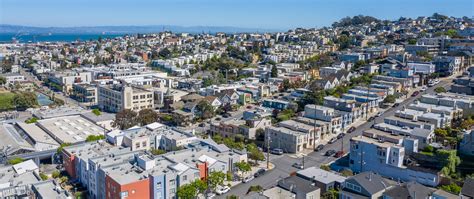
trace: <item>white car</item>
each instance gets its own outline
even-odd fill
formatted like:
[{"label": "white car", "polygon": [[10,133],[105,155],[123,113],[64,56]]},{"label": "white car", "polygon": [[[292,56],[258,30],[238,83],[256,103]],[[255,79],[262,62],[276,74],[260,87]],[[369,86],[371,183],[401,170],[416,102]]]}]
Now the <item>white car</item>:
[{"label": "white car", "polygon": [[246,183],[254,179],[254,177],[255,176],[251,175],[246,177],[241,181],[244,183]]},{"label": "white car", "polygon": [[217,195],[221,195],[226,193],[230,191],[230,188],[227,186],[218,186],[217,185],[216,190]]},{"label": "white car", "polygon": [[425,86],[424,85],[421,89],[422,93],[423,92],[427,90],[427,87]]}]

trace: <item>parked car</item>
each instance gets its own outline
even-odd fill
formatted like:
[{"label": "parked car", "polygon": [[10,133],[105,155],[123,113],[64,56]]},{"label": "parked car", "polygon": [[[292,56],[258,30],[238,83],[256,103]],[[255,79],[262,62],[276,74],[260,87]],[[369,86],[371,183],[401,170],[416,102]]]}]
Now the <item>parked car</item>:
[{"label": "parked car", "polygon": [[246,177],[241,181],[244,183],[246,183],[254,179],[254,176],[251,175]]},{"label": "parked car", "polygon": [[216,194],[211,192],[206,194],[206,199],[212,199],[216,197]]},{"label": "parked car", "polygon": [[383,113],[382,112],[378,112],[376,116],[377,117],[379,117],[383,115]]},{"label": "parked car", "polygon": [[273,154],[278,155],[282,155],[283,154],[283,150],[278,148],[274,148],[276,149],[272,149],[270,152]]},{"label": "parked car", "polygon": [[315,151],[321,151],[324,147],[324,145],[322,144],[318,145],[314,150]]},{"label": "parked car", "polygon": [[343,156],[344,154],[344,152],[342,151],[337,151],[334,155],[334,157],[339,158]]},{"label": "parked car", "polygon": [[300,163],[294,163],[292,166],[299,169],[304,169],[304,166]]},{"label": "parked car", "polygon": [[336,138],[339,139],[343,138],[345,135],[344,133],[339,133],[341,134],[338,134]]},{"label": "parked car", "polygon": [[425,87],[424,85],[421,89],[422,92],[425,92],[427,89],[426,85]]},{"label": "parked car", "polygon": [[258,177],[262,175],[266,172],[266,170],[261,168],[262,169],[257,170],[257,171],[254,175],[254,177]]},{"label": "parked car", "polygon": [[350,127],[347,132],[347,133],[351,133],[355,131],[357,129],[354,127]]},{"label": "parked car", "polygon": [[370,122],[371,122],[375,120],[375,117],[371,117],[367,120]]},{"label": "parked car", "polygon": [[418,95],[419,93],[419,91],[415,91],[411,96],[414,97]]},{"label": "parked car", "polygon": [[230,188],[227,186],[218,186],[217,185],[216,190],[217,195],[222,195],[230,191]]},{"label": "parked car", "polygon": [[325,156],[332,156],[337,153],[336,152],[336,151],[331,149],[331,150],[326,151]]},{"label": "parked car", "polygon": [[401,104],[397,103],[396,103],[392,106],[395,107],[397,107]]},{"label": "parked car", "polygon": [[205,123],[201,123],[197,126],[201,127],[205,127],[207,125]]},{"label": "parked car", "polygon": [[332,137],[328,143],[330,143],[331,144],[336,142],[337,141],[337,137],[333,137],[333,139]]}]

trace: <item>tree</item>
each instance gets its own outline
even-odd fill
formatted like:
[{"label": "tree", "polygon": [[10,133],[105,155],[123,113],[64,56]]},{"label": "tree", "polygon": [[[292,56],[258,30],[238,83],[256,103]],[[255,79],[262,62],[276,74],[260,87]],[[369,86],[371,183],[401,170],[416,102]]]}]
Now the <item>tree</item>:
[{"label": "tree", "polygon": [[186,184],[178,187],[177,194],[178,198],[183,199],[192,199],[196,197],[197,193],[197,189],[191,184]]},{"label": "tree", "polygon": [[445,166],[441,169],[442,174],[446,176],[456,175],[456,167],[460,164],[461,160],[460,159],[456,154],[456,150],[438,150],[436,153],[437,158],[441,163],[441,164]]},{"label": "tree", "polygon": [[206,191],[208,187],[207,183],[199,179],[191,183],[196,189],[197,191],[197,193],[201,193],[201,194],[205,192]]},{"label": "tree", "polygon": [[160,155],[166,153],[166,151],[159,149],[151,149],[150,152],[154,155]]},{"label": "tree", "polygon": [[442,137],[443,138],[448,136],[448,132],[444,129],[440,128],[438,128],[434,130],[435,135],[439,137]]},{"label": "tree", "polygon": [[412,38],[408,40],[408,44],[413,45],[415,45],[417,42],[417,40],[413,38]]},{"label": "tree", "polygon": [[264,141],[265,139],[265,130],[264,130],[261,128],[260,128],[256,130],[256,132],[255,136],[257,141]]},{"label": "tree", "polygon": [[469,130],[473,128],[474,124],[474,120],[470,118],[466,119],[461,122],[460,128],[462,129]]},{"label": "tree", "polygon": [[443,93],[447,92],[445,88],[443,87],[437,87],[433,90],[437,93]]},{"label": "tree", "polygon": [[172,52],[167,48],[163,48],[165,49],[160,50],[158,54],[160,57],[166,59],[166,58],[170,58],[172,54]]},{"label": "tree", "polygon": [[265,160],[265,157],[262,151],[259,150],[257,146],[253,143],[247,145],[247,149],[249,158],[255,160],[255,164],[259,163],[256,161],[261,161]]},{"label": "tree", "polygon": [[264,188],[259,185],[253,185],[255,186],[250,186],[247,192],[247,194],[251,192],[259,192],[263,190],[263,189]]},{"label": "tree", "polygon": [[396,101],[396,97],[393,95],[387,95],[385,99],[384,98],[383,103],[395,103]]},{"label": "tree", "polygon": [[141,124],[141,125],[145,125],[150,124],[159,120],[159,115],[154,110],[150,109],[143,109],[139,111],[137,119],[137,122]]},{"label": "tree", "polygon": [[276,66],[274,64],[271,69],[271,77],[278,77],[278,70]]},{"label": "tree", "polygon": [[338,199],[339,197],[339,191],[334,189],[329,189],[328,191],[321,195],[321,198],[324,199]]},{"label": "tree", "polygon": [[214,171],[210,173],[208,177],[208,183],[211,189],[214,190],[217,186],[225,184],[224,183],[226,176],[227,175],[220,171],[216,172],[217,171]]},{"label": "tree", "polygon": [[208,101],[204,100],[201,100],[197,105],[197,110],[200,114],[200,116],[202,119],[206,119],[211,118],[214,116],[215,112],[214,113],[214,108]]},{"label": "tree", "polygon": [[440,187],[442,190],[458,195],[460,193],[461,189],[462,188],[458,185],[454,183],[452,183],[448,185],[444,185]]},{"label": "tree", "polygon": [[112,124],[115,127],[123,130],[126,129],[130,128],[138,124],[137,119],[136,121],[137,113],[129,109],[125,109],[117,113],[115,119]]},{"label": "tree", "polygon": [[15,95],[13,99],[13,102],[17,109],[24,110],[28,108],[36,107],[38,105],[37,98],[36,94],[35,94],[31,92],[20,92]]},{"label": "tree", "polygon": [[97,116],[101,115],[101,111],[98,109],[93,109],[92,112],[94,114]]},{"label": "tree", "polygon": [[247,163],[248,162],[243,161],[235,163],[236,168],[243,174],[244,173],[251,171],[251,166]]},{"label": "tree", "polygon": [[0,85],[5,85],[6,83],[6,78],[4,76],[0,76]]}]

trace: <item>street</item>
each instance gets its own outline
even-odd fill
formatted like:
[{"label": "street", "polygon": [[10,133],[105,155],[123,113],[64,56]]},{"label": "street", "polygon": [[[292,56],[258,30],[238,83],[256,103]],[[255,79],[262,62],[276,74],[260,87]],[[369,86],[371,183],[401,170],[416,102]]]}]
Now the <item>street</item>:
[{"label": "street", "polygon": [[[337,158],[324,156],[325,152],[332,149],[337,151],[341,150],[342,145],[345,152],[348,151],[350,139],[355,136],[361,135],[364,131],[369,129],[375,123],[381,123],[385,117],[394,115],[395,111],[399,110],[421,97],[422,94],[435,93],[434,89],[437,87],[442,87],[447,88],[452,84],[450,79],[445,79],[435,86],[431,87],[414,97],[409,96],[409,98],[400,103],[398,107],[392,107],[388,109],[380,116],[371,122],[366,122],[357,127],[355,131],[338,140],[334,143],[325,145],[323,150],[316,152],[312,152],[304,157],[304,163],[305,168],[312,167],[314,166],[319,168],[323,164],[329,164]],[[279,180],[288,176],[293,172],[297,171],[297,168],[291,167],[295,163],[303,163],[303,158],[295,158],[294,155],[285,154],[280,156],[274,155],[270,155],[270,160],[275,166],[275,168],[248,183],[242,183],[234,187],[232,187],[230,191],[222,197],[233,195],[242,196],[246,194],[251,185],[259,185],[266,189],[270,188],[276,185]],[[413,90],[418,92],[419,88]]]}]

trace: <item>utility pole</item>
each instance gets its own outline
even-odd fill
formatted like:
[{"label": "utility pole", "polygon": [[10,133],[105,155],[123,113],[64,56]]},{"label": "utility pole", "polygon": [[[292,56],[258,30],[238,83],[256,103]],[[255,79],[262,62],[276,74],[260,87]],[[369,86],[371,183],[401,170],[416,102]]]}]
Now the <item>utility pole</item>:
[{"label": "utility pole", "polygon": [[305,164],[305,160],[304,162],[305,158],[305,156],[303,153],[302,160],[302,164],[303,170],[305,168],[304,166]]},{"label": "utility pole", "polygon": [[368,89],[366,97],[367,108],[366,109],[366,119],[368,122],[368,118],[369,104],[369,100],[370,86],[370,82],[368,85]]},{"label": "utility pole", "polygon": [[268,131],[267,133],[267,169],[270,169],[269,161],[270,157],[270,148],[269,143],[270,145],[270,135]]}]

